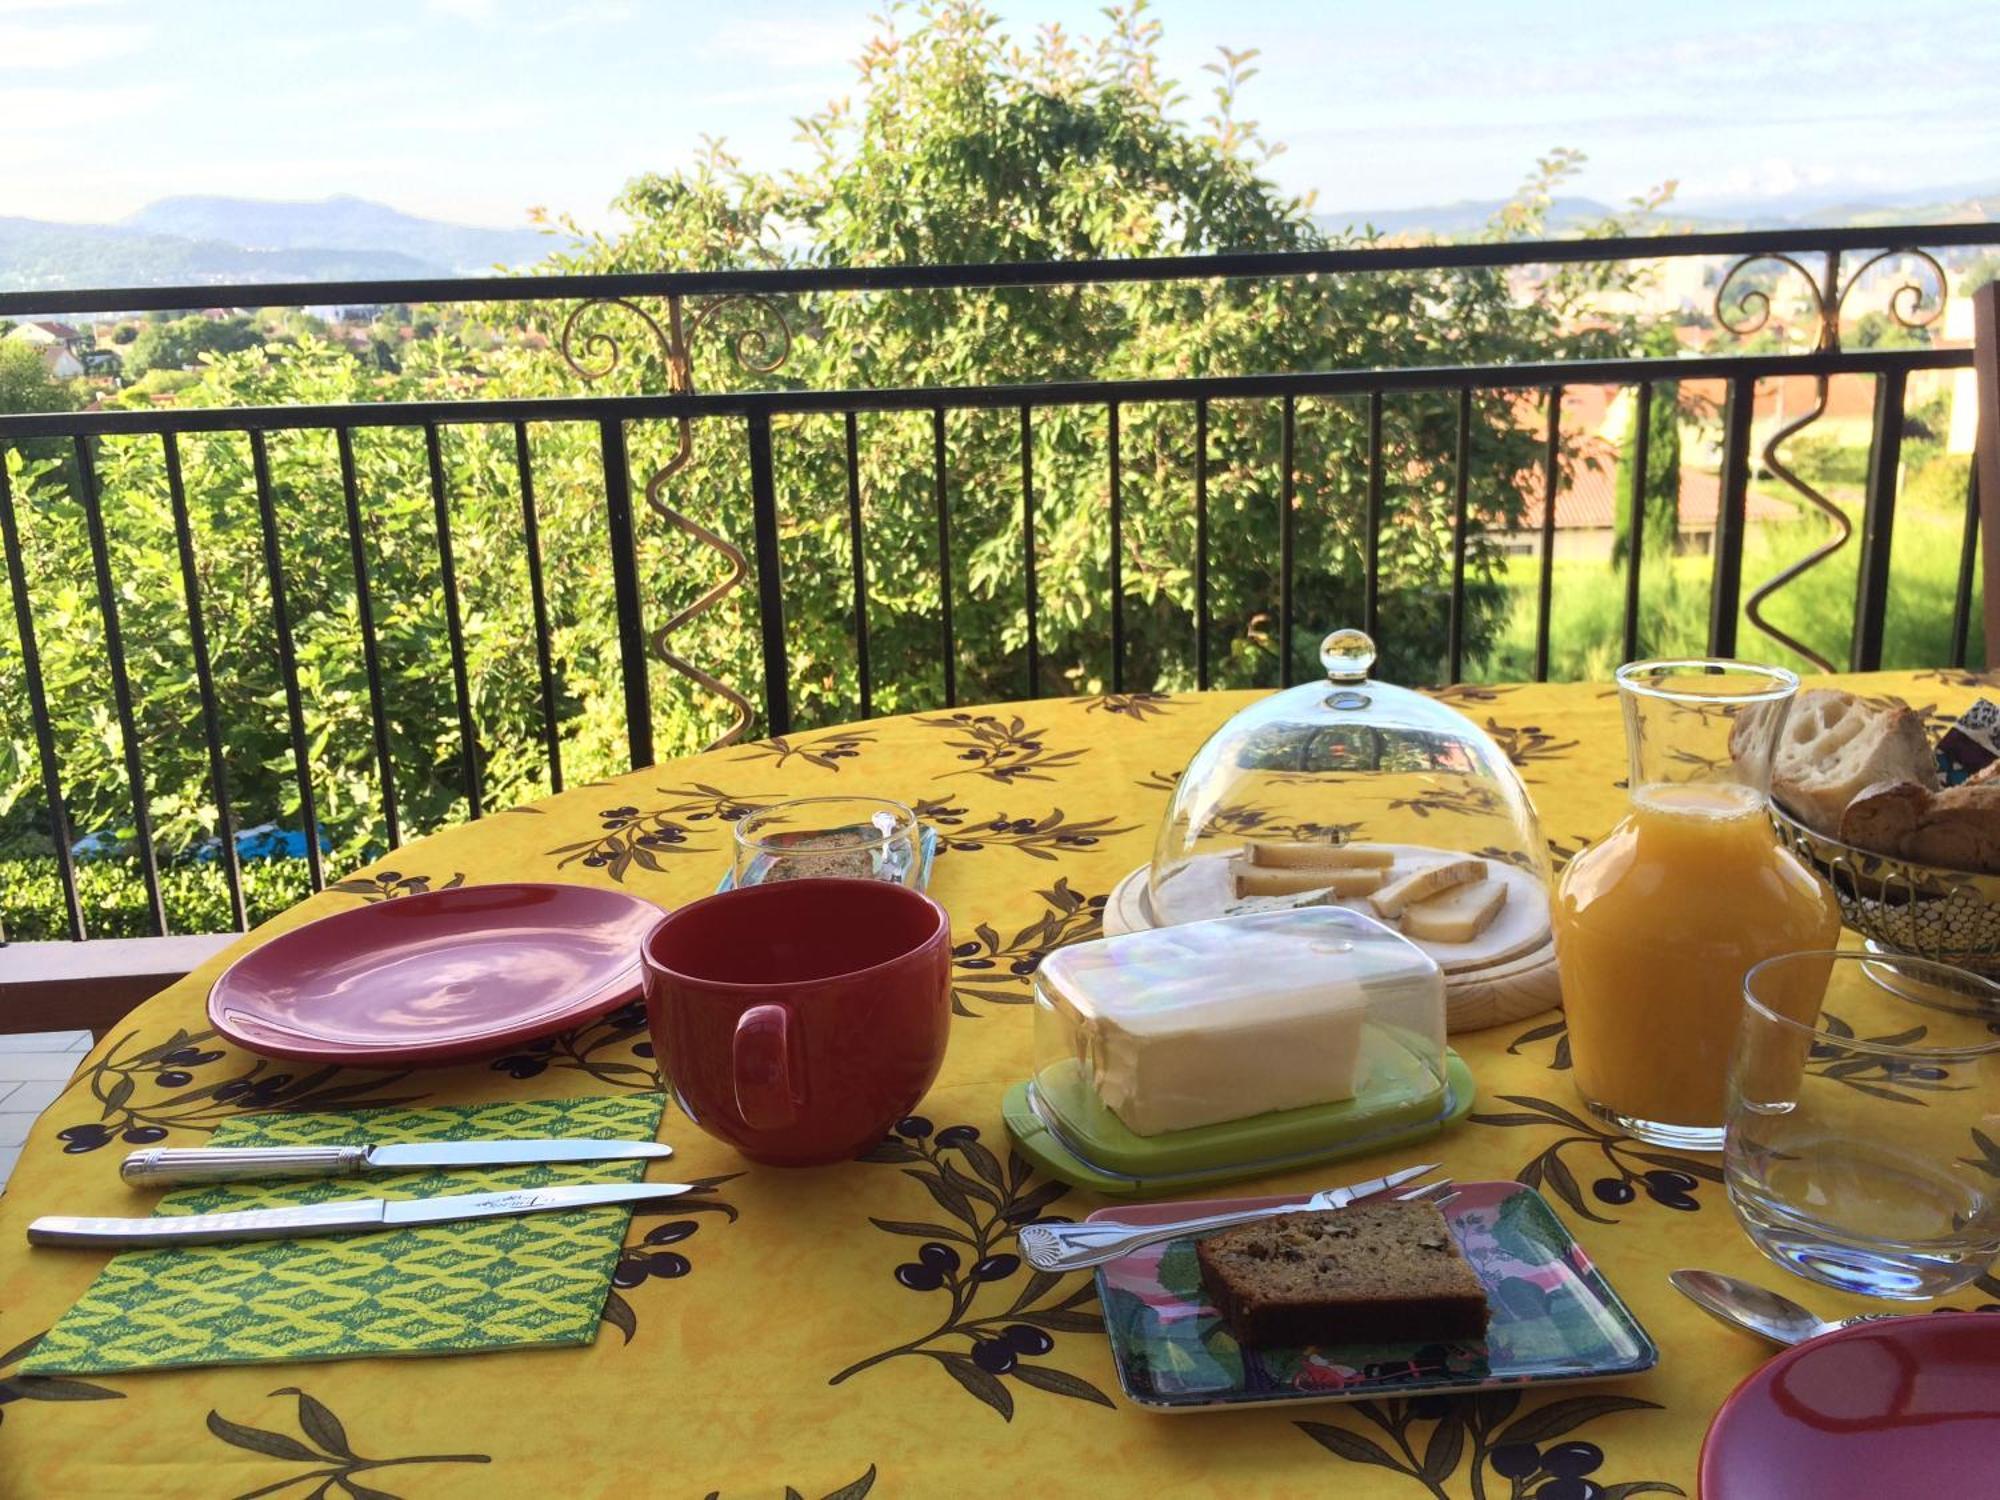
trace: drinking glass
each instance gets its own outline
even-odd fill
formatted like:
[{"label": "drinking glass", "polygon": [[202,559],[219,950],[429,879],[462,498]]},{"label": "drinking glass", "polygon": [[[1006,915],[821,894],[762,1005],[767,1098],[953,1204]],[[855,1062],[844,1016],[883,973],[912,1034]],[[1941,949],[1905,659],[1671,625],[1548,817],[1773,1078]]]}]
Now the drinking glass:
[{"label": "drinking glass", "polygon": [[[2000,987],[1963,970],[1914,958],[1850,952],[1799,952],[1765,960],[1750,971],[1730,1082],[1724,1165],[1730,1202],[1748,1234],[1769,1257],[1802,1276],[1851,1292],[1885,1298],[1924,1299],[1951,1294],[1982,1273],[2000,1252]],[[1823,992],[1817,1020],[1797,1020],[1799,1000]]]},{"label": "drinking glass", "polygon": [[822,796],[788,800],[749,814],[735,823],[734,885],[741,887],[776,881],[810,878],[851,878],[887,881],[914,888],[921,880],[920,826],[912,810],[900,802],[870,797]]}]

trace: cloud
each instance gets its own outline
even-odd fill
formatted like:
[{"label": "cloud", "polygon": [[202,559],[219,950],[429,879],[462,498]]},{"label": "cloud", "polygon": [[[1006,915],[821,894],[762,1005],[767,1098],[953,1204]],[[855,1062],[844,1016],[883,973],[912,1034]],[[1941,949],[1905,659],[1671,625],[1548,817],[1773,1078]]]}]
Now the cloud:
[{"label": "cloud", "polygon": [[496,18],[497,10],[496,0],[426,0],[426,7],[431,13],[457,20],[483,25],[491,22]]},{"label": "cloud", "polygon": [[152,27],[135,23],[102,23],[92,24],[23,25],[19,24],[0,25],[0,70],[63,69],[85,66],[140,50],[152,37]]},{"label": "cloud", "polygon": [[89,87],[0,87],[0,136],[18,133],[25,135],[38,131],[74,134],[79,119],[95,124],[151,111],[176,95],[167,85],[153,84],[118,89]]},{"label": "cloud", "polygon": [[781,69],[842,67],[856,58],[877,27],[871,18],[858,13],[835,20],[796,15],[783,20],[736,18],[726,20],[701,44],[699,51],[705,59],[753,63]]},{"label": "cloud", "polygon": [[382,111],[377,122],[394,130],[414,133],[473,134],[498,133],[530,125],[548,117],[548,109],[536,101],[517,97],[498,97],[487,100],[454,104],[421,105],[401,108],[391,105]]}]

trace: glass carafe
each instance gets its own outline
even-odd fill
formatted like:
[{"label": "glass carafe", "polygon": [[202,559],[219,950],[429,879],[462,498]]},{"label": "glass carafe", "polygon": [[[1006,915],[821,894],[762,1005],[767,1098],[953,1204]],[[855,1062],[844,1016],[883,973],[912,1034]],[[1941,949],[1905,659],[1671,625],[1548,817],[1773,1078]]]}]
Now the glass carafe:
[{"label": "glass carafe", "polygon": [[[1577,1088],[1589,1113],[1639,1139],[1684,1149],[1720,1150],[1730,1056],[1741,1014],[1744,976],[1752,966],[1781,953],[1834,947],[1841,924],[1832,890],[1777,840],[1766,810],[1771,760],[1798,684],[1792,672],[1732,661],[1653,661],[1628,664],[1617,672],[1629,753],[1629,811],[1610,833],[1569,862],[1558,885],[1552,920]],[[1817,1013],[1820,996],[1805,985],[1784,1000],[1804,1023]]]}]

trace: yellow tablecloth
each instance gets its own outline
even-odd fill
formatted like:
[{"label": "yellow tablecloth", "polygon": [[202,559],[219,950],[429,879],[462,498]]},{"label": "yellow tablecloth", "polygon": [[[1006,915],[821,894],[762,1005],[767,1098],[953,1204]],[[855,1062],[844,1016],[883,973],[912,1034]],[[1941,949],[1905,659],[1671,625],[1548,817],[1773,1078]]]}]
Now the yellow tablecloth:
[{"label": "yellow tablecloth", "polygon": [[[705,1183],[684,1206],[634,1217],[623,1280],[589,1349],[161,1373],[78,1382],[18,1376],[20,1358],[99,1271],[101,1255],[26,1247],[22,1228],[33,1214],[143,1212],[116,1169],[129,1141],[196,1144],[240,1109],[413,1097],[439,1102],[554,1097],[655,1085],[644,1029],[628,1013],[494,1063],[403,1075],[336,1073],[254,1059],[210,1035],[202,1002],[221,960],[153,999],[107,1037],[34,1131],[0,1206],[0,1497],[352,1496],[914,1497],[1123,1495],[1565,1497],[1595,1493],[1523,1467],[1520,1445],[1577,1444],[1564,1463],[1607,1494],[1690,1493],[1709,1416],[1764,1349],[1719,1328],[1668,1288],[1666,1271],[1693,1264],[1783,1283],[1829,1314],[1859,1310],[1764,1263],[1738,1230],[1708,1162],[1691,1193],[1651,1195],[1632,1146],[1578,1122],[1555,1014],[1455,1039],[1480,1084],[1474,1119],[1434,1146],[1459,1179],[1511,1178],[1538,1164],[1545,1192],[1663,1349],[1655,1372],[1620,1383],[1529,1394],[1500,1419],[1486,1403],[1425,1400],[1163,1417],[1122,1405],[1087,1274],[1050,1282],[1018,1267],[982,1285],[964,1308],[897,1281],[921,1242],[895,1226],[947,1225],[995,1257],[1011,1250],[1008,1209],[1083,1215],[1096,1201],[1010,1170],[999,1100],[1030,1067],[1029,972],[1050,947],[1092,935],[1113,882],[1146,857],[1172,779],[1206,735],[1254,694],[1056,700],[881,720],[674,761],[430,836],[339,882],[237,945],[353,905],[466,882],[537,878],[621,886],[670,906],[711,890],[728,864],[729,820],[751,804],[817,792],[880,794],[916,803],[947,840],[931,887],[954,915],[958,1012],[942,1077],[909,1127],[918,1162],[862,1162],[805,1172],[755,1168],[669,1110],[673,1176]],[[1610,690],[1590,685],[1459,688],[1448,693],[1515,757],[1559,860],[1604,831],[1622,810],[1623,737]],[[1000,1378],[1004,1404],[961,1383],[947,1360],[1020,1310],[1053,1311],[1053,1348]],[[1945,719],[1992,685],[1960,673],[1859,678]],[[1291,1191],[1324,1184],[1326,1168],[1251,1184],[1245,1191]],[[1413,1155],[1341,1163],[1333,1179],[1354,1181]],[[1956,1303],[1972,1307],[2000,1292],[1991,1281]],[[981,1189],[938,1192],[947,1175]]]}]

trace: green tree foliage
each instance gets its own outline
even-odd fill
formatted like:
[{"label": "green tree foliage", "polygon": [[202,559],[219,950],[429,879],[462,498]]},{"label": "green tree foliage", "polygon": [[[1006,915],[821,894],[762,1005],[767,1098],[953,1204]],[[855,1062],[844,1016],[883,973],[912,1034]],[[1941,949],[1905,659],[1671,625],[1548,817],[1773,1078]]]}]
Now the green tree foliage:
[{"label": "green tree foliage", "polygon": [[[1681,430],[1680,389],[1677,382],[1660,382],[1653,387],[1648,405],[1646,465],[1643,502],[1645,555],[1655,558],[1671,556],[1678,537],[1681,470]],[[1632,468],[1636,453],[1636,428],[1628,433],[1614,476],[1614,564],[1623,563],[1630,550],[1629,526]],[[1645,353],[1657,357],[1672,354],[1677,346],[1670,330],[1652,330],[1642,341]]]},{"label": "green tree foliage", "polygon": [[181,370],[193,367],[204,353],[222,354],[250,348],[263,341],[264,335],[253,319],[240,315],[219,319],[191,315],[164,322],[147,324],[133,341],[126,359],[127,370],[135,376],[153,369]]},{"label": "green tree foliage", "polygon": [[[1159,26],[1142,10],[1113,13],[1107,38],[1087,44],[1054,27],[1018,45],[980,5],[940,2],[868,45],[855,98],[801,122],[811,161],[784,175],[753,170],[715,146],[690,170],[634,180],[615,205],[629,226],[550,257],[554,273],[913,264],[1317,249],[1335,243],[1262,174],[1273,148],[1237,110],[1250,58],[1225,57],[1199,124],[1158,67]],[[1626,352],[1631,329],[1575,315],[1618,272],[1594,266],[1516,289],[1501,272],[1420,273],[961,292],[846,293],[680,307],[697,387],[938,386],[1511,361]],[[1103,402],[1030,412],[1040,676],[1028,681],[1020,411],[950,412],[943,424],[952,574],[940,578],[931,414],[863,414],[856,423],[875,708],[897,712],[941,702],[940,606],[947,588],[954,606],[959,694],[968,701],[1098,689],[1110,683],[1110,412]],[[1368,446],[1363,402],[1299,400],[1292,482],[1298,632],[1278,640],[1282,409],[1266,400],[1214,402],[1207,433],[1211,648],[1220,685],[1278,684],[1306,670],[1321,632],[1361,619]],[[357,351],[301,328],[196,362],[178,404],[261,405],[572,394],[581,383],[560,349],[570,305],[490,308],[479,321],[433,309],[385,309],[377,348]],[[359,428],[352,444],[404,834],[467,814],[428,463],[421,431]],[[272,502],[302,682],[319,813],[344,864],[384,845],[353,565],[333,435],[306,431],[269,437]],[[538,795],[547,786],[513,428],[454,423],[439,435],[487,808]],[[249,440],[219,433],[179,441],[237,824],[298,820]],[[162,449],[157,439],[108,438],[97,454],[154,811],[169,853],[215,832]],[[571,783],[622,769],[627,755],[598,432],[586,423],[529,426],[565,775]],[[83,831],[131,825],[79,510],[58,471],[12,458],[75,826]],[[773,424],[793,714],[807,726],[857,715],[844,422],[813,416]],[[1194,411],[1181,403],[1118,409],[1127,688],[1185,688],[1195,682]],[[1443,676],[1457,421],[1453,398],[1391,395],[1383,403],[1382,611],[1386,669],[1410,681]],[[1541,458],[1532,407],[1484,396],[1471,405],[1466,641],[1474,657],[1500,628],[1504,602],[1492,532],[1516,520]],[[741,421],[628,424],[634,490],[750,550],[753,528]],[[683,374],[634,310],[612,304],[582,313],[581,328],[619,343],[571,341],[569,351],[605,392],[672,390]],[[717,554],[653,509],[640,529],[639,566],[649,629],[690,605],[725,572]],[[756,701],[763,689],[753,586],[676,628],[663,644]],[[650,671],[659,755],[699,749],[733,722],[719,696],[657,662]],[[40,798],[18,691],[0,674],[0,712],[16,716],[0,775],[0,829],[34,830]],[[1572,156],[1544,160],[1494,235],[1530,236]],[[190,319],[146,324],[132,352],[165,345]]]},{"label": "green tree foliage", "polygon": [[38,348],[24,341],[0,337],[0,413],[29,413],[73,410],[79,403],[73,383],[56,378],[49,371]]}]

